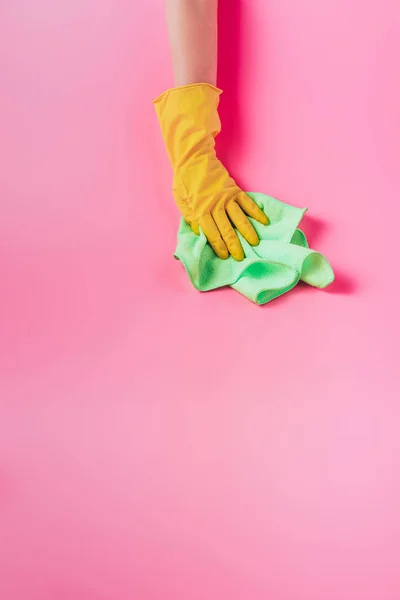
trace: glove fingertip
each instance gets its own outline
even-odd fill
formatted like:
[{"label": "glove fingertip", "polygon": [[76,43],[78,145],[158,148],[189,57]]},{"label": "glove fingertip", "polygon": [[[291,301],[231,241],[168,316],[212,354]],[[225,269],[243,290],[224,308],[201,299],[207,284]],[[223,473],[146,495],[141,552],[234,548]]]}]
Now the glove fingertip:
[{"label": "glove fingertip", "polygon": [[232,256],[236,261],[241,262],[244,260],[245,256],[242,247],[239,251],[239,249],[232,251],[231,252]]},{"label": "glove fingertip", "polygon": [[256,235],[249,235],[247,241],[253,246],[258,246],[260,241],[258,236]]}]

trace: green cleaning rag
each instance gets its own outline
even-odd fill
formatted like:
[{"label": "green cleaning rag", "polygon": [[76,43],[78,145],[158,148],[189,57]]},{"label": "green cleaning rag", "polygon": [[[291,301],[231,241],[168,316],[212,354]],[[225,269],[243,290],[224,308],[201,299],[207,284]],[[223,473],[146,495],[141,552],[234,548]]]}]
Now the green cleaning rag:
[{"label": "green cleaning rag", "polygon": [[291,290],[301,280],[314,287],[324,288],[334,281],[334,274],[332,268],[324,256],[310,249],[305,236],[298,226],[307,209],[301,209],[288,205],[262,193],[249,193],[250,196],[268,216],[270,223],[266,226],[250,219],[259,236],[260,244],[254,248],[238,233],[245,255],[243,262],[236,262],[232,257],[222,260],[216,256],[202,232],[197,237],[182,217],[180,224],[175,257],[182,262],[194,287],[200,291],[207,291],[226,286],[230,286],[250,300],[260,305],[266,303]]}]

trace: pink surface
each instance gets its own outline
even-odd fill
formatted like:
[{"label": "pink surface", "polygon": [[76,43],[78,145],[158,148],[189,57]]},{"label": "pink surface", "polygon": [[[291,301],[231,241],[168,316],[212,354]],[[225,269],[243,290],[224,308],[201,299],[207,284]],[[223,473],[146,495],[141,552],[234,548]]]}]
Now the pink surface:
[{"label": "pink surface", "polygon": [[311,209],[304,225],[313,245],[329,257],[337,272],[337,283],[326,293],[304,287],[261,309],[230,290],[201,295],[193,290],[181,266],[172,260],[178,216],[170,195],[170,172],[150,99],[172,83],[161,0],[12,1],[0,3],[1,92],[0,97],[1,164],[0,177],[0,597],[5,600],[234,600],[398,600],[400,593],[399,279],[398,266],[400,119],[400,6],[397,0],[376,3],[357,0],[285,2],[278,0],[221,0],[220,85],[226,89],[221,110],[225,128],[219,152],[244,187]]}]

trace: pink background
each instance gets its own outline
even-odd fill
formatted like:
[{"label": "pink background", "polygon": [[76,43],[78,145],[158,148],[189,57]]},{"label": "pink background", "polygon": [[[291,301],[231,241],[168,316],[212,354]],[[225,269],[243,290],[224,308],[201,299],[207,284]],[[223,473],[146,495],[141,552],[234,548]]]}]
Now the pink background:
[{"label": "pink background", "polygon": [[219,153],[246,190],[262,191],[311,210],[304,225],[312,244],[331,258],[338,280],[327,293],[303,287],[260,309],[230,289],[202,295],[193,290],[181,266],[172,260],[178,216],[170,194],[170,171],[150,99],[172,84],[162,0],[2,0],[0,7],[0,161],[0,597],[5,600],[315,600],[397,600],[400,596],[399,274],[400,158],[400,3],[396,0],[382,2],[348,1],[221,0],[220,84],[225,90],[221,112],[225,126]]}]

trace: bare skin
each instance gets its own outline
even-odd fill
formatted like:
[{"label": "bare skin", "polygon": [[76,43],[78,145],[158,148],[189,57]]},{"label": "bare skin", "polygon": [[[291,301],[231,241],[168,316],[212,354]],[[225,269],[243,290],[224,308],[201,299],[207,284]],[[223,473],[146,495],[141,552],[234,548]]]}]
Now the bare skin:
[{"label": "bare skin", "polygon": [[217,18],[218,0],[166,0],[167,24],[174,72],[175,86],[182,86],[200,82],[216,85],[217,73]]}]

